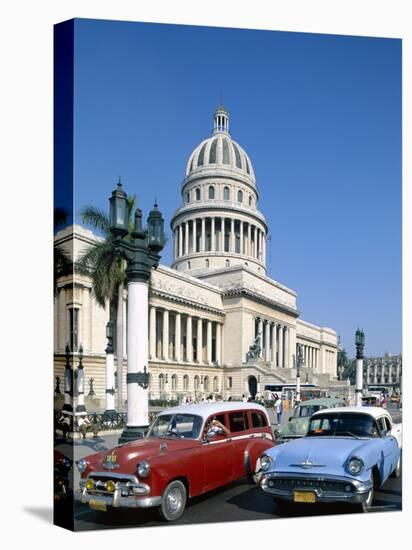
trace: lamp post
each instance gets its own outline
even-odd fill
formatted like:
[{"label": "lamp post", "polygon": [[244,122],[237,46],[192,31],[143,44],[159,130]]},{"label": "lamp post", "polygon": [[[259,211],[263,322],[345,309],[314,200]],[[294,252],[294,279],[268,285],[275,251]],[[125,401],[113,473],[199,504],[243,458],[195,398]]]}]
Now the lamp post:
[{"label": "lamp post", "polygon": [[357,329],[355,335],[356,357],[356,367],[355,400],[355,406],[361,406],[362,404],[363,375],[363,367],[364,351],[365,335],[363,330]]},{"label": "lamp post", "polygon": [[105,350],[106,352],[106,388],[105,392],[106,398],[106,408],[104,414],[104,418],[111,417],[115,412],[115,400],[114,377],[113,333],[113,321],[109,320],[106,325],[106,331],[107,345]]},{"label": "lamp post", "polygon": [[295,391],[296,395],[295,402],[298,403],[301,401],[300,382],[300,369],[302,365],[303,361],[303,351],[302,349],[303,347],[300,343],[298,346],[297,362],[296,385],[296,389]]},{"label": "lamp post", "polygon": [[147,230],[142,227],[142,212],[139,208],[135,210],[134,228],[131,234],[126,237],[128,233],[127,220],[127,195],[119,182],[110,199],[110,229],[114,239],[114,244],[119,256],[126,260],[127,294],[128,305],[127,324],[127,425],[119,440],[120,443],[143,437],[149,423],[148,416],[148,389],[149,375],[147,371],[148,357],[148,286],[152,269],[158,266],[160,259],[160,252],[165,245],[164,221],[156,203],[149,214],[147,221]]},{"label": "lamp post", "polygon": [[76,413],[86,413],[86,408],[84,404],[84,378],[83,355],[83,347],[84,346],[80,345],[78,353],[78,357],[79,361],[78,368],[76,373],[77,381],[77,400]]},{"label": "lamp post", "polygon": [[64,401],[63,410],[69,413],[73,412],[72,400],[73,394],[73,371],[70,364],[70,357],[71,355],[69,346],[67,343],[65,350],[65,356],[66,360],[65,365],[64,382],[65,380],[64,389]]}]

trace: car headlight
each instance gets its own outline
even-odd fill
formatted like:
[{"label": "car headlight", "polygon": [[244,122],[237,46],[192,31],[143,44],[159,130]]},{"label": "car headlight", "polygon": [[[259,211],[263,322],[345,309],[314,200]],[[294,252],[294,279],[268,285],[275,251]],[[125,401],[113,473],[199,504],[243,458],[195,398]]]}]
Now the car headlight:
[{"label": "car headlight", "polygon": [[76,463],[77,470],[81,473],[83,473],[87,467],[88,463],[87,461],[83,459],[79,459]]},{"label": "car headlight", "polygon": [[145,461],[143,461],[139,463],[137,467],[137,473],[139,477],[145,478],[149,475],[150,471],[150,465]]},{"label": "car headlight", "polygon": [[347,465],[347,469],[349,473],[353,475],[357,475],[361,472],[364,467],[364,464],[362,460],[358,458],[354,457],[349,460]]},{"label": "car headlight", "polygon": [[273,461],[272,460],[268,455],[263,455],[260,459],[261,467],[262,471],[267,471],[270,467],[271,466]]}]

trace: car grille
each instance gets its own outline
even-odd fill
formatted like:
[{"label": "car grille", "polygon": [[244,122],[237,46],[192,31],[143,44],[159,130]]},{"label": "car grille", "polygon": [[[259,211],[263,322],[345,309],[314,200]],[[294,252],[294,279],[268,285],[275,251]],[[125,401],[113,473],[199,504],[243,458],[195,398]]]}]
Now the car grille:
[{"label": "car grille", "polygon": [[[267,483],[269,489],[281,490],[282,491],[292,491],[302,489],[317,489],[328,492],[354,492],[354,487],[346,482],[342,482],[330,480],[309,479],[289,478],[268,478]],[[351,491],[345,491],[349,484],[351,488]]]}]

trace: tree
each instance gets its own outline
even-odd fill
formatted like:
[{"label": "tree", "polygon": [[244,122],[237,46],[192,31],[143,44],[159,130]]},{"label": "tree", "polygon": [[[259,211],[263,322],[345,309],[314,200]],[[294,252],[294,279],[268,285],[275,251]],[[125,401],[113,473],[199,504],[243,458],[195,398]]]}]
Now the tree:
[{"label": "tree", "polygon": [[[123,347],[124,322],[123,313],[123,296],[126,277],[126,265],[124,260],[120,258],[114,247],[114,239],[110,231],[110,223],[108,215],[103,211],[91,205],[87,205],[81,211],[82,222],[103,233],[104,239],[96,243],[83,254],[76,263],[76,270],[90,276],[92,280],[93,292],[97,303],[104,308],[109,302],[109,318],[116,321],[116,329],[115,346],[117,358],[118,396],[118,406],[120,411],[123,403],[122,395],[123,363],[124,352]],[[128,218],[129,236],[133,229],[132,216],[135,204],[135,195],[128,196]]]},{"label": "tree", "polygon": [[[54,246],[54,276],[53,280],[54,294],[55,298],[57,295],[57,282],[60,277],[73,273],[73,262],[67,253],[59,246]],[[61,207],[56,207],[54,210],[54,229],[56,232],[58,228],[66,224],[68,216],[67,211]]]}]

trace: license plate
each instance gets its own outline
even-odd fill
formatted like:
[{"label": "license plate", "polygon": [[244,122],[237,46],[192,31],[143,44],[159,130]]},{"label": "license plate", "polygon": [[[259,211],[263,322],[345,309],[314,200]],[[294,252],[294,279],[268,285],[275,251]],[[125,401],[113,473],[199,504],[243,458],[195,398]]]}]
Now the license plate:
[{"label": "license plate", "polygon": [[89,505],[92,509],[100,511],[107,511],[107,507],[106,502],[98,499],[90,499],[89,501]]},{"label": "license plate", "polygon": [[315,503],[316,501],[316,495],[314,492],[304,491],[294,491],[293,498],[294,502],[309,503]]}]

